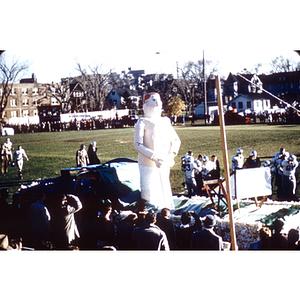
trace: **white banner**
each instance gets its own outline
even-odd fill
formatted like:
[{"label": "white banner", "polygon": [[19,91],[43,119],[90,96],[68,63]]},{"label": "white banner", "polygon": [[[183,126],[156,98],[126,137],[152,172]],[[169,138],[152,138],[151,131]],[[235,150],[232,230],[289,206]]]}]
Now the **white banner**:
[{"label": "white banner", "polygon": [[267,196],[272,194],[271,176],[271,172],[269,167],[258,167],[260,168],[236,169],[235,180],[230,181],[234,186],[231,187],[232,195],[236,197],[237,199],[241,199],[262,196]]}]

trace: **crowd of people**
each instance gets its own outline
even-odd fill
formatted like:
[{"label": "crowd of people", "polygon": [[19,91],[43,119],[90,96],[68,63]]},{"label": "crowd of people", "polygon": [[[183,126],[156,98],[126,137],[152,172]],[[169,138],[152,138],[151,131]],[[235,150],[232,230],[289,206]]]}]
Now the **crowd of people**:
[{"label": "crowd of people", "polygon": [[[109,200],[104,201],[98,211],[88,215],[90,220],[86,219],[87,213],[84,209],[84,205],[78,197],[72,194],[62,195],[61,199],[56,206],[49,209],[45,205],[45,194],[37,193],[35,202],[31,204],[26,215],[18,226],[23,226],[27,232],[19,239],[19,243],[13,247],[12,243],[15,239],[10,240],[7,232],[14,232],[9,230],[9,219],[6,208],[1,203],[1,218],[6,209],[6,224],[3,224],[3,217],[0,222],[0,230],[7,228],[6,233],[0,235],[0,248],[7,250],[13,249],[46,250],[139,250],[186,250],[190,249],[201,250],[223,250],[223,239],[215,233],[213,229],[216,224],[215,216],[211,214],[202,219],[194,212],[188,211],[182,213],[178,222],[174,222],[167,207],[155,212],[148,208],[146,200],[139,200],[134,210],[127,210],[116,212]],[[21,246],[23,242],[26,247]]]},{"label": "crowd of people", "polygon": [[[277,187],[277,198],[281,200],[298,200],[296,194],[298,178],[298,169],[299,163],[296,156],[287,152],[283,147],[269,160],[265,160],[262,162],[258,156],[257,151],[252,150],[246,159],[243,154],[243,149],[240,148],[236,150],[236,154],[231,157],[231,170],[233,174],[238,169],[250,168],[269,167],[271,171],[272,177],[271,183]],[[196,195],[200,196],[207,195],[202,181],[218,179],[220,178],[220,165],[216,155],[212,155],[210,160],[208,156],[201,154],[195,159],[192,151],[188,151],[185,155],[181,157],[181,168],[185,175],[185,180],[182,185],[187,188],[189,198]]]}]

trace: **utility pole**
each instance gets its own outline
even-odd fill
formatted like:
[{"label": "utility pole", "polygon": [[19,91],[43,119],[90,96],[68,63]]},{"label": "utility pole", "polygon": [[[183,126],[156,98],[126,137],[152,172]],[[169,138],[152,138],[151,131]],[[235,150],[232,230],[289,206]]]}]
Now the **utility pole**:
[{"label": "utility pole", "polygon": [[203,69],[204,87],[203,91],[204,89],[204,111],[205,125],[207,122],[207,117],[206,119],[207,111],[207,101],[206,88],[206,84],[205,69],[205,64],[204,49],[203,52]]}]

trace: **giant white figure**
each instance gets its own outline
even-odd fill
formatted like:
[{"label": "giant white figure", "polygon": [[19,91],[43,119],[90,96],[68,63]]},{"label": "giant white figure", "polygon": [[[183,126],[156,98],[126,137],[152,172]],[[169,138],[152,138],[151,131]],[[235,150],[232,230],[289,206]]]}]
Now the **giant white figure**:
[{"label": "giant white figure", "polygon": [[170,176],[170,169],[174,164],[174,158],[177,154],[179,150],[181,142],[176,132],[172,126],[169,117],[161,117],[162,105],[159,93],[149,93],[144,96],[143,105],[144,113],[145,117],[138,120],[135,126],[134,141],[134,147],[138,154],[138,160],[140,173],[141,193],[141,198],[146,200],[158,208],[174,208],[171,188],[169,176]]}]

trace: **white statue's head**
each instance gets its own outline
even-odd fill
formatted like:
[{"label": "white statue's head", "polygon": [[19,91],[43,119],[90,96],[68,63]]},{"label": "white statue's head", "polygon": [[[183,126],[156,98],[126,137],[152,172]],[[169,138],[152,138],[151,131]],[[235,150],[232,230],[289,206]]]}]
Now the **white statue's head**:
[{"label": "white statue's head", "polygon": [[159,94],[154,92],[153,93],[149,93],[144,96],[143,104],[143,108],[145,116],[145,117],[150,118],[159,117],[161,116],[162,106],[162,102]]}]

